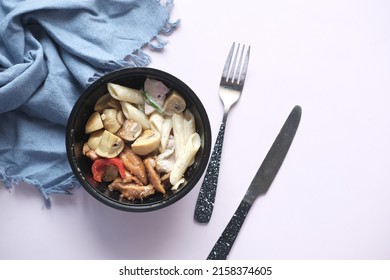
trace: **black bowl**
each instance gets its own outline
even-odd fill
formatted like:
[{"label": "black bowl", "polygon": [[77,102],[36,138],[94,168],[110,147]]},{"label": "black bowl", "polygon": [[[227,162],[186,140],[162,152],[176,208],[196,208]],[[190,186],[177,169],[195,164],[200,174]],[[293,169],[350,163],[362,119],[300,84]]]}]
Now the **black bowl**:
[{"label": "black bowl", "polygon": [[[160,70],[149,68],[126,68],[111,73],[104,76],[88,87],[75,104],[70,115],[67,126],[66,135],[66,146],[68,159],[72,170],[84,189],[95,198],[107,205],[120,210],[136,212],[142,212],[160,209],[174,203],[182,198],[193,189],[203,174],[209,158],[211,147],[211,133],[209,119],[204,107],[198,97],[187,85],[177,78],[167,73]],[[168,87],[177,90],[184,98],[187,104],[187,108],[191,110],[195,118],[196,124],[196,129],[201,138],[201,146],[196,155],[194,164],[190,166],[184,175],[187,182],[181,189],[175,192],[169,190],[165,195],[159,194],[155,194],[142,200],[135,200],[133,201],[120,199],[120,193],[115,191],[107,191],[107,183],[97,183],[92,177],[91,167],[92,161],[82,154],[83,144],[89,139],[85,132],[85,126],[88,119],[93,112],[94,105],[101,96],[107,93],[107,83],[110,82],[133,88],[142,88],[146,78],[151,78],[162,81]]]}]

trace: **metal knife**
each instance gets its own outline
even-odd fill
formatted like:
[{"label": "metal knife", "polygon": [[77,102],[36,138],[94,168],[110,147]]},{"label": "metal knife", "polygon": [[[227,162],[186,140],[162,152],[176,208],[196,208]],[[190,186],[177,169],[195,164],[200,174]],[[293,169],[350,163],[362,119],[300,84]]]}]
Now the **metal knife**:
[{"label": "metal knife", "polygon": [[302,110],[300,106],[295,106],[291,112],[258,170],[249,187],[245,195],[237,209],[207,258],[209,260],[222,260],[226,259],[245,219],[252,205],[256,198],[267,193],[286,156],[298,128],[301,117]]}]

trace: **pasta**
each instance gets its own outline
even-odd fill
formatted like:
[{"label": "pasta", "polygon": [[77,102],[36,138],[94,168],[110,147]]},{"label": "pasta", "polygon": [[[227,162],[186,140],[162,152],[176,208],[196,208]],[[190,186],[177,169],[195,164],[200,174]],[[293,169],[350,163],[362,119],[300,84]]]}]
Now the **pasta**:
[{"label": "pasta", "polygon": [[[120,197],[130,200],[137,199],[141,200],[148,196],[157,193],[164,195],[169,188],[173,191],[177,191],[186,181],[184,174],[193,163],[201,144],[200,136],[196,131],[195,117],[190,110],[186,108],[186,101],[177,91],[173,90],[166,92],[166,88],[162,87],[160,83],[148,80],[148,84],[159,85],[149,88],[148,95],[143,95],[145,88],[139,89],[133,89],[111,83],[106,84],[109,93],[99,100],[99,105],[94,107],[95,111],[87,122],[86,126],[89,139],[84,143],[83,150],[84,155],[93,161],[91,168],[95,182],[108,182],[107,189],[113,191],[120,191]],[[157,110],[147,114],[144,109],[147,104],[155,106]],[[161,105],[156,102],[155,97],[165,100]],[[143,191],[146,187],[152,191],[143,196]],[[160,94],[167,94],[166,98]]]},{"label": "pasta", "polygon": [[150,124],[148,119],[146,115],[141,111],[139,110],[129,103],[124,101],[120,102],[120,103],[122,107],[122,110],[124,114],[127,119],[131,119],[139,123],[144,129],[148,129],[150,128]]},{"label": "pasta", "polygon": [[115,99],[119,100],[120,101],[125,101],[134,104],[140,105],[144,104],[144,98],[141,92],[138,90],[126,87],[116,84],[112,83],[108,83],[107,86],[108,91],[111,96]]},{"label": "pasta", "polygon": [[175,140],[175,144],[176,156],[179,158],[183,152],[185,148],[186,138],[185,140],[184,127],[184,120],[183,113],[179,113],[179,114],[176,113],[172,115],[172,124],[173,132]]},{"label": "pasta", "polygon": [[194,133],[195,133],[195,120],[194,116],[191,112],[191,111],[187,109],[187,110],[184,111],[184,118],[183,122],[184,128],[184,136],[185,140],[189,139],[190,136]]},{"label": "pasta", "polygon": [[149,118],[150,125],[152,129],[156,131],[161,133],[162,129],[163,121],[164,123],[164,118],[160,113],[154,112],[154,114],[153,112]]},{"label": "pasta", "polygon": [[174,164],[170,177],[170,182],[173,186],[174,185],[183,177],[184,173],[188,167],[189,167],[201,145],[201,141],[200,137],[198,133],[193,133],[189,138],[186,143],[184,152],[179,156]]},{"label": "pasta", "polygon": [[184,184],[186,181],[183,177],[179,180],[178,180],[176,184],[172,186],[174,187],[171,188],[172,191],[175,191],[179,189],[180,185]]},{"label": "pasta", "polygon": [[161,138],[159,151],[162,152],[163,152],[166,150],[167,146],[170,136],[172,128],[172,119],[169,117],[165,117],[162,126],[161,134]]}]

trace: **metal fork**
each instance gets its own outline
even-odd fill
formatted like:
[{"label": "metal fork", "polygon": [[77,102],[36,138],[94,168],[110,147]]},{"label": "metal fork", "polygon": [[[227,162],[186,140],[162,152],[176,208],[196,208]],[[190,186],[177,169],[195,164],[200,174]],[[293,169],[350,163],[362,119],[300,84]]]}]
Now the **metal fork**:
[{"label": "metal fork", "polygon": [[[208,223],[211,217],[213,211],[218,180],[223,143],[227,119],[230,109],[239,99],[243,90],[245,80],[248,66],[250,51],[250,46],[247,47],[246,54],[244,59],[245,44],[240,49],[240,43],[235,49],[235,43],[233,43],[223,70],[219,88],[219,95],[224,105],[224,112],[222,121],[206,173],[196,204],[194,216],[195,221],[202,223]],[[238,64],[237,62],[238,56],[239,57]],[[233,59],[233,53],[235,54]]]}]

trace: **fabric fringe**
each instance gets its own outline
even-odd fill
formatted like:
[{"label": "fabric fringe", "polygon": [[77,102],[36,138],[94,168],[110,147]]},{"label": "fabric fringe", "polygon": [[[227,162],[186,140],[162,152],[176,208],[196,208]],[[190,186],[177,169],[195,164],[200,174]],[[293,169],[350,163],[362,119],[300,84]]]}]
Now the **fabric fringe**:
[{"label": "fabric fringe", "polygon": [[159,35],[156,35],[153,40],[149,41],[148,43],[148,47],[153,50],[160,50],[164,48],[167,43],[167,41],[162,39],[163,38]]},{"label": "fabric fringe", "polygon": [[42,186],[38,181],[25,178],[17,176],[8,176],[4,171],[0,171],[0,182],[2,182],[5,188],[10,190],[14,187],[21,183],[25,183],[32,186],[36,187],[44,197],[44,203],[47,209],[51,207],[50,194],[64,194],[71,195],[73,190],[78,188],[81,186],[77,180],[74,175],[72,175],[64,180],[64,181],[58,184],[52,186],[51,188],[45,189]]},{"label": "fabric fringe", "polygon": [[162,30],[162,32],[166,35],[170,35],[180,23],[181,21],[179,18],[177,21],[173,22],[167,22],[165,26]]},{"label": "fabric fringe", "polygon": [[167,0],[165,4],[165,7],[168,13],[170,14],[174,5],[173,0]]}]

